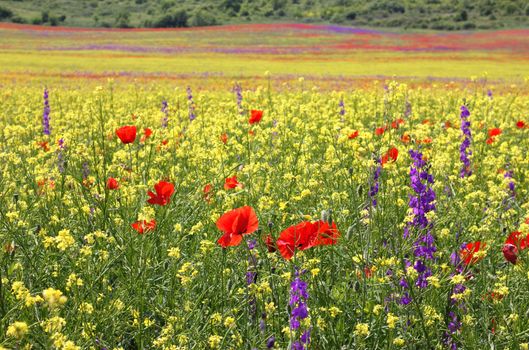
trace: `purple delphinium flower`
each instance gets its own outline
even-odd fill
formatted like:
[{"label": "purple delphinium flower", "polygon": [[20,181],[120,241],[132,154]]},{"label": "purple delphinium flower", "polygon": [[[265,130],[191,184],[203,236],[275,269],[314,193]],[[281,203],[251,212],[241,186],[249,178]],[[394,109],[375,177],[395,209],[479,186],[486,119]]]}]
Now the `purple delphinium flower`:
[{"label": "purple delphinium flower", "polygon": [[431,187],[434,181],[433,176],[428,173],[426,162],[422,159],[422,153],[410,149],[409,154],[414,162],[410,169],[410,173],[411,186],[415,194],[409,196],[409,206],[413,212],[413,217],[412,221],[407,223],[404,234],[405,238],[409,235],[409,229],[412,227],[423,229],[428,228],[429,224],[427,217],[428,213],[435,210],[435,201],[436,197],[435,193]]},{"label": "purple delphinium flower", "polygon": [[87,162],[84,162],[82,166],[83,168],[83,173],[82,171],[83,177],[83,179],[87,179],[90,174],[90,171],[89,166]]},{"label": "purple delphinium flower", "polygon": [[168,124],[168,102],[165,100],[162,101],[162,106],[161,110],[164,114],[164,116],[162,119],[162,128],[167,128]]},{"label": "purple delphinium flower", "polygon": [[455,340],[452,335],[459,331],[460,327],[461,329],[462,324],[459,320],[457,314],[452,311],[451,310],[448,314],[447,327],[448,330],[444,332],[443,337],[443,341],[445,345],[449,347],[449,349],[453,350],[457,350],[458,348],[457,344]]},{"label": "purple delphinium flower", "polygon": [[236,96],[236,100],[239,113],[240,114],[242,115],[244,113],[242,105],[243,96],[242,95],[242,88],[240,84],[238,82],[234,87],[233,91],[235,92]]},{"label": "purple delphinium flower", "polygon": [[268,338],[266,343],[266,347],[269,349],[273,348],[275,345],[275,338],[276,337],[272,336]]},{"label": "purple delphinium flower", "polygon": [[46,135],[50,135],[51,132],[49,123],[50,121],[50,112],[51,110],[49,104],[49,96],[47,88],[45,88],[43,98],[44,98],[44,102],[43,117],[42,121],[43,129],[43,134]]},{"label": "purple delphinium flower", "polygon": [[247,241],[247,245],[250,250],[253,250],[257,244],[257,243],[256,239],[251,239]]},{"label": "purple delphinium flower", "polygon": [[428,213],[435,210],[435,193],[431,187],[434,182],[433,176],[428,173],[428,166],[422,155],[419,151],[410,150],[409,153],[413,161],[410,171],[411,186],[414,192],[409,198],[409,207],[412,209],[413,217],[412,221],[407,222],[404,232],[405,239],[409,236],[411,230],[416,230],[419,235],[413,244],[413,254],[416,259],[412,267],[417,271],[418,277],[415,285],[420,288],[424,288],[428,286],[427,278],[432,275],[431,270],[426,263],[427,260],[434,260],[434,254],[437,250],[434,237],[431,233],[432,224],[428,219]]},{"label": "purple delphinium flower", "polygon": [[304,331],[301,336],[300,339],[301,343],[306,344],[308,344],[310,341],[310,334],[311,330],[309,329],[305,331]]},{"label": "purple delphinium flower", "polygon": [[[259,323],[259,328],[262,333],[266,330],[266,323],[264,318],[261,318],[260,322]],[[265,314],[264,316],[266,316]]]},{"label": "purple delphinium flower", "polygon": [[470,128],[471,124],[468,118],[470,115],[470,113],[466,106],[461,106],[460,110],[461,110],[460,118],[461,120],[461,130],[463,134],[463,141],[460,146],[460,159],[463,164],[461,169],[460,176],[462,178],[472,175],[470,159],[468,158],[472,155],[472,151],[469,148],[471,144],[472,137]]},{"label": "purple delphinium flower", "polygon": [[303,345],[302,346],[301,342],[297,341],[293,343],[291,349],[294,350],[303,350],[305,349]]},{"label": "purple delphinium flower", "polygon": [[515,197],[515,184],[512,180],[513,176],[513,171],[511,170],[504,172],[504,178],[509,179],[511,180],[508,185],[511,196],[511,197]]},{"label": "purple delphinium flower", "polygon": [[186,92],[187,90],[187,95],[189,106],[189,120],[192,121],[196,118],[195,111],[195,107],[192,94],[191,88],[188,85]]},{"label": "purple delphinium flower", "polygon": [[257,273],[254,271],[247,271],[246,274],[246,279],[247,285],[250,285],[256,282]]},{"label": "purple delphinium flower", "polygon": [[[452,254],[450,256],[450,261],[452,265],[457,267],[460,266],[461,259],[460,258],[460,254],[457,252],[452,252]],[[465,242],[462,246],[466,246]]]},{"label": "purple delphinium flower", "polygon": [[400,304],[402,305],[406,305],[410,304],[412,300],[408,293],[406,291],[401,298],[400,300]]},{"label": "purple delphinium flower", "polygon": [[341,121],[343,124],[344,120],[345,110],[345,105],[343,99],[344,98],[340,98],[339,105],[340,109],[339,113],[341,117]]},{"label": "purple delphinium flower", "polygon": [[[309,316],[307,304],[307,301],[309,297],[307,283],[301,279],[299,270],[296,267],[295,277],[291,284],[290,298],[289,305],[291,310],[290,323],[290,329],[293,331],[297,331],[301,325],[301,321]],[[295,341],[292,346],[293,348],[301,349],[305,349],[305,345],[310,344],[310,330],[305,330],[300,337],[300,341]]]},{"label": "purple delphinium flower", "polygon": [[372,206],[375,207],[377,206],[377,202],[376,195],[378,194],[379,190],[379,179],[382,169],[382,165],[380,160],[377,160],[377,164],[378,164],[374,172],[372,185],[370,187],[369,192],[369,196],[371,200]]},{"label": "purple delphinium flower", "polygon": [[257,243],[256,239],[252,239],[246,242],[249,250],[248,267],[246,274],[247,290],[248,296],[249,312],[252,319],[255,319],[257,310],[255,296],[250,295],[250,286],[256,282],[257,278],[257,257],[253,251]]},{"label": "purple delphinium flower", "polygon": [[406,99],[405,105],[405,109],[406,108],[404,113],[404,117],[407,118],[411,115],[412,111],[412,106],[410,102]]}]

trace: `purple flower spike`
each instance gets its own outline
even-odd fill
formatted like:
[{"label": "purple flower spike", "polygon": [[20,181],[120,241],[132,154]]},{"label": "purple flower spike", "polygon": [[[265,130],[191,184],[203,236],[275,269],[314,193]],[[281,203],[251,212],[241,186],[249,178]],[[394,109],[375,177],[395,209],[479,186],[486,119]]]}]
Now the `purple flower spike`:
[{"label": "purple flower spike", "polygon": [[165,100],[162,101],[162,106],[161,110],[164,114],[164,116],[162,120],[162,128],[167,128],[168,124],[168,102]]},{"label": "purple flower spike", "polygon": [[49,96],[47,88],[45,88],[43,98],[44,96],[44,106],[42,123],[43,127],[43,134],[49,136],[51,133],[50,126],[49,121],[50,123],[50,111],[51,111],[49,103]]},{"label": "purple flower spike", "polygon": [[[301,325],[301,320],[306,319],[309,315],[308,308],[306,302],[308,300],[309,296],[307,288],[307,283],[300,278],[300,272],[296,270],[295,278],[291,283],[290,299],[289,304],[291,309],[290,328],[293,331],[297,331]],[[305,349],[305,344],[309,344],[310,340],[310,328],[302,333],[300,337],[300,341],[295,341],[292,346],[292,349]]]},{"label": "purple flower spike", "polygon": [[189,106],[189,120],[192,121],[195,119],[196,119],[195,110],[195,105],[193,100],[192,91],[190,87],[188,85],[186,92],[187,90],[187,94]]},{"label": "purple flower spike", "polygon": [[468,118],[470,115],[470,113],[466,106],[461,106],[461,113],[460,117],[461,121],[461,130],[463,134],[463,141],[460,146],[460,159],[463,164],[461,169],[460,176],[462,178],[470,176],[472,173],[471,169],[471,165],[469,157],[472,155],[472,151],[469,149],[471,142],[472,137],[470,128],[471,124]]}]

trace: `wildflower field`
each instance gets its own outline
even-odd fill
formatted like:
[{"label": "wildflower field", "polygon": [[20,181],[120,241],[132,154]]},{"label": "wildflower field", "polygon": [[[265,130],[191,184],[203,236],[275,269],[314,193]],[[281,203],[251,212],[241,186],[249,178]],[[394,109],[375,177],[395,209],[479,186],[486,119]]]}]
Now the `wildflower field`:
[{"label": "wildflower field", "polygon": [[529,325],[529,50],[528,31],[452,34],[398,34],[312,26],[256,26],[250,31],[225,26],[218,30],[134,31],[74,30],[2,25],[0,31],[0,349],[529,349]]}]

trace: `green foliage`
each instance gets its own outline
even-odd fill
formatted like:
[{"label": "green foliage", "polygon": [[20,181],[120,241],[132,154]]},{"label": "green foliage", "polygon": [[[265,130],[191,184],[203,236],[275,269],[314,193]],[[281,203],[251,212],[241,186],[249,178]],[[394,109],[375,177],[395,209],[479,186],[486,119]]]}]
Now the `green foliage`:
[{"label": "green foliage", "polygon": [[188,15],[185,10],[180,10],[172,14],[168,14],[163,16],[154,22],[153,26],[158,28],[177,27],[187,27]]},{"label": "green foliage", "polygon": [[8,19],[12,17],[13,16],[13,12],[10,9],[3,7],[0,6],[0,19]]},{"label": "green foliage", "polygon": [[218,24],[216,19],[214,15],[211,13],[205,10],[199,10],[191,17],[189,22],[191,26],[195,27],[196,26],[209,26]]},{"label": "green foliage", "polygon": [[[529,23],[529,6],[525,0],[478,0],[474,1],[458,0],[291,0],[161,0],[94,0],[83,2],[71,0],[0,0],[0,21],[25,22],[39,23],[52,25],[60,23],[69,26],[155,27],[209,26],[225,24],[274,22],[281,21],[315,23],[330,23],[357,26],[458,30],[478,28],[485,29],[508,27],[527,27]],[[68,19],[63,21],[60,16],[68,13]],[[40,18],[43,13],[48,13],[48,18]]]},{"label": "green foliage", "polygon": [[130,27],[129,20],[129,13],[125,12],[122,12],[118,14],[116,18],[116,27],[121,28],[128,28]]}]

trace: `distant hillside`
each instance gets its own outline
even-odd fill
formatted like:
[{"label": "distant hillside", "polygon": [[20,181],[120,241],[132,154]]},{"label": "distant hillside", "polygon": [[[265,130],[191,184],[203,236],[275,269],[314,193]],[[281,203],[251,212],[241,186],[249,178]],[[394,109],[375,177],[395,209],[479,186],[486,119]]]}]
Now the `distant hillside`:
[{"label": "distant hillside", "polygon": [[529,27],[529,1],[525,0],[361,0],[0,0],[0,21],[35,24],[92,27],[172,27],[203,26],[240,23],[298,22],[307,23],[330,23],[355,26],[457,30]]}]

